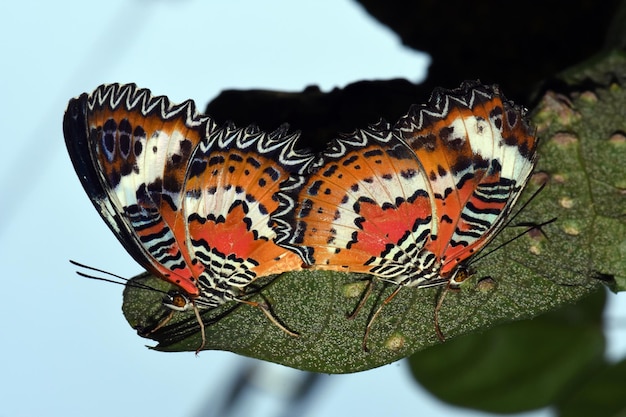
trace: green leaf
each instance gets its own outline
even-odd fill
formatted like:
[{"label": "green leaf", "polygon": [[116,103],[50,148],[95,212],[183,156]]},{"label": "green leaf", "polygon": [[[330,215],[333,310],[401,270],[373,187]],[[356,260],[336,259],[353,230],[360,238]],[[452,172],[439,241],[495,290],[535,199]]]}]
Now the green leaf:
[{"label": "green leaf", "polygon": [[[439,323],[448,340],[470,332],[483,331],[500,323],[533,317],[579,300],[604,282],[621,292],[626,286],[626,121],[623,116],[626,105],[626,92],[618,83],[566,96],[548,92],[533,117],[542,140],[537,173],[519,201],[527,201],[546,179],[547,185],[512,223],[540,223],[556,217],[557,221],[525,235],[474,263],[475,275],[464,283],[460,291],[448,292],[440,312]],[[385,307],[373,325],[368,343],[369,352],[364,352],[361,346],[368,319],[394,288],[376,281],[372,295],[354,320],[346,320],[346,315],[354,310],[365,287],[364,276],[317,271],[302,271],[282,275],[272,281],[264,279],[257,282],[274,313],[288,328],[299,333],[300,337],[291,337],[272,324],[258,309],[233,302],[213,311],[202,312],[207,332],[206,349],[221,349],[301,369],[329,373],[356,372],[387,364],[439,343],[434,330],[433,314],[442,289],[404,289]],[[159,330],[146,334],[169,313],[160,303],[161,296],[155,292],[129,287],[125,292],[123,309],[131,326],[144,330],[143,334],[159,342],[156,349],[167,351],[195,351],[200,345],[199,327],[192,313],[175,313],[172,320]],[[525,229],[511,226],[506,228],[483,253],[517,236]],[[136,280],[165,288],[166,283],[143,275]],[[624,60],[618,56],[610,58],[619,64],[617,70],[624,72]],[[252,300],[263,301],[259,294],[250,296]]]},{"label": "green leaf", "polygon": [[575,306],[568,306],[533,319],[504,324],[484,332],[465,335],[452,342],[433,347],[413,355],[409,359],[412,372],[418,382],[441,400],[456,405],[496,413],[517,413],[551,405],[573,381],[603,363],[604,339],[601,323],[606,293],[602,289]]},{"label": "green leaf", "polygon": [[[534,119],[539,127],[539,133],[544,142],[537,170],[545,174],[550,181],[545,193],[545,210],[558,216],[559,233],[551,236],[565,244],[562,249],[556,252],[549,265],[552,270],[562,269],[606,280],[615,285],[613,289],[620,292],[626,289],[626,119],[625,115],[626,103],[626,57],[622,54],[614,54],[599,62],[594,61],[587,67],[578,69],[584,75],[588,85],[593,73],[597,79],[620,79],[623,84],[611,83],[607,86],[597,85],[579,89],[567,96],[549,92],[544,98]],[[541,265],[541,261],[534,263],[539,267],[546,267]],[[560,276],[551,271],[550,276]]]},{"label": "green leaf", "polygon": [[[439,292],[434,289],[415,290],[405,289],[387,306],[374,324],[369,341],[370,352],[363,352],[361,344],[368,316],[393,289],[379,284],[355,320],[349,320],[345,317],[358,303],[360,293],[366,286],[348,274],[307,272],[285,274],[264,288],[262,293],[270,303],[276,316],[289,328],[300,333],[299,337],[289,336],[274,325],[257,309],[241,304],[230,303],[221,308],[203,313],[207,335],[207,348],[225,350],[301,369],[327,373],[355,372],[386,364],[407,356],[419,349],[439,343],[434,330],[433,311]],[[483,290],[484,282],[455,294],[449,294],[442,310],[441,326],[452,335],[480,328],[494,320],[527,315],[527,308],[533,295],[540,294],[545,298],[531,306],[535,309],[545,309],[587,292],[587,287],[565,287],[543,280],[539,285],[529,280],[523,287],[523,291],[511,283]],[[157,351],[195,351],[201,344],[198,324],[193,313],[175,313],[171,321],[157,331],[147,336],[158,341]],[[152,328],[169,314],[169,309],[161,306],[159,293],[128,286],[125,291],[124,311],[131,326],[141,330]],[[166,289],[169,284],[148,274],[134,278],[132,282]],[[460,310],[465,316],[463,320],[457,320],[454,316]],[[499,292],[508,293],[508,299],[501,298]],[[262,301],[257,295],[253,300]],[[519,297],[510,294],[517,292]]]},{"label": "green leaf", "polygon": [[569,393],[558,405],[558,412],[560,417],[585,417],[589,416],[602,417],[611,417],[626,416],[626,398],[623,393],[626,392],[626,359],[614,364],[606,364],[600,367],[575,390]]}]

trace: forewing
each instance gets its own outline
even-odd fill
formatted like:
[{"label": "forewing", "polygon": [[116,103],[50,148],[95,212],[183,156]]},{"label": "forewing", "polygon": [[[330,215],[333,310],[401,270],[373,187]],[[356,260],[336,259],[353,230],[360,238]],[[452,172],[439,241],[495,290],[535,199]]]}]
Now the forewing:
[{"label": "forewing", "polygon": [[[303,171],[305,165],[311,162],[313,156],[293,150],[299,134],[288,134],[285,127],[269,134],[258,130],[256,127],[238,128],[228,125],[221,129],[208,124],[206,136],[193,156],[185,185],[182,215],[187,229],[187,247],[205,271],[199,277],[201,287],[212,288],[223,286],[244,287],[257,277],[301,269],[302,261],[296,254],[273,243],[276,233],[270,216],[278,207],[276,196],[281,183]],[[216,283],[215,279],[223,280],[221,284]]]},{"label": "forewing", "polygon": [[176,233],[176,214],[180,207],[182,186],[191,154],[202,138],[207,119],[197,114],[193,103],[189,101],[179,105],[171,105],[166,97],[152,97],[149,90],[136,88],[134,84],[124,85],[102,85],[89,96],[85,94],[70,102],[64,121],[64,132],[69,153],[82,184],[99,213],[131,255],[144,267],[155,274],[176,284],[190,294],[198,294],[189,257],[181,248],[185,235]]},{"label": "forewing", "polygon": [[536,140],[525,118],[525,111],[502,97],[497,86],[487,86],[474,82],[466,82],[457,90],[435,90],[428,104],[413,107],[407,115],[398,122],[397,132],[414,150],[425,169],[435,201],[438,230],[431,237],[426,247],[440,258],[443,265],[441,271],[442,276],[449,275],[458,264],[466,260],[488,243],[501,227],[527,181],[535,163]]},{"label": "forewing", "polygon": [[432,209],[426,186],[427,180],[413,151],[394,135],[387,124],[381,123],[368,129],[358,130],[352,135],[334,140],[323,154],[315,172],[308,176],[301,186],[283,193],[284,205],[292,209],[285,211],[280,220],[292,226],[289,234],[278,241],[299,252],[306,262],[317,268],[374,274],[383,279],[396,281],[418,276],[424,279],[429,278],[421,272],[428,269],[431,259],[423,260],[421,250],[430,233]]}]

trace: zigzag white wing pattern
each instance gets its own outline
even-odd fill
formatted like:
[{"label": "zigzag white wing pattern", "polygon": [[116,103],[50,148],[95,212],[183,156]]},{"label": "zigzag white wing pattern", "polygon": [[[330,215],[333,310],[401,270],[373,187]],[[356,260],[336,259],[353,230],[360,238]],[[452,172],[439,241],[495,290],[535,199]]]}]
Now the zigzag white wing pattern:
[{"label": "zigzag white wing pattern", "polygon": [[285,233],[277,239],[278,243],[298,252],[304,260],[315,268],[369,273],[385,280],[402,283],[419,275],[422,281],[436,277],[438,272],[432,255],[422,249],[434,227],[431,204],[428,192],[427,179],[413,151],[401,140],[394,135],[388,124],[381,123],[332,141],[322,154],[314,172],[299,186],[284,190],[280,195],[283,208],[291,207],[291,210],[279,210],[277,215],[284,224],[293,225],[289,233]]},{"label": "zigzag white wing pattern", "polygon": [[298,135],[288,133],[285,127],[268,134],[253,127],[238,129],[229,125],[219,129],[209,117],[198,114],[192,100],[174,106],[163,96],[153,97],[148,89],[138,89],[134,84],[122,85],[102,85],[90,95],[84,94],[70,101],[64,120],[64,132],[69,153],[82,184],[101,216],[135,260],[154,274],[176,285],[200,307],[213,307],[240,295],[242,288],[257,277],[299,268],[301,263],[298,257],[273,243],[273,232],[270,215],[277,205],[274,196],[281,182],[306,170],[313,156],[295,150],[294,145]]},{"label": "zigzag white wing pattern", "polygon": [[488,243],[502,226],[528,180],[536,161],[537,140],[525,118],[525,110],[505,99],[497,86],[487,86],[474,82],[467,82],[455,90],[435,90],[428,104],[413,107],[397,124],[396,132],[415,152],[429,179],[438,227],[438,232],[432,234],[425,248],[436,256],[441,264],[440,274],[444,277],[451,277],[460,265],[466,264],[472,256]]},{"label": "zigzag white wing pattern", "polygon": [[527,182],[536,160],[536,140],[525,118],[525,111],[503,98],[497,86],[487,86],[474,82],[467,82],[454,90],[436,89],[427,104],[415,106],[392,128],[383,123],[333,141],[319,159],[314,170],[303,182],[284,187],[280,194],[281,206],[276,215],[280,228],[277,243],[297,252],[313,268],[369,273],[401,285],[422,287],[443,284],[453,279],[455,272],[492,239],[503,223]]}]

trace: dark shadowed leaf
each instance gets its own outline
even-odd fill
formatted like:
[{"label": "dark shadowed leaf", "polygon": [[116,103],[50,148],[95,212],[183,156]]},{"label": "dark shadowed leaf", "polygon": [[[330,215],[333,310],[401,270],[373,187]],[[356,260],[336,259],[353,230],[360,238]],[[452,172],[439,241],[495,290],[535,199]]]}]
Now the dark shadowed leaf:
[{"label": "dark shadowed leaf", "polygon": [[559,402],[558,407],[559,417],[584,417],[592,415],[598,417],[611,417],[626,416],[626,398],[623,393],[626,392],[626,358],[618,363],[601,366],[575,389],[571,392]]},{"label": "dark shadowed leaf", "polygon": [[602,315],[606,293],[603,289],[574,306],[568,306],[533,319],[504,324],[485,331],[463,336],[453,341],[418,352],[410,357],[411,370],[418,382],[441,400],[455,405],[497,413],[516,413],[550,405],[565,391],[569,384],[603,363],[604,339],[602,328]]}]

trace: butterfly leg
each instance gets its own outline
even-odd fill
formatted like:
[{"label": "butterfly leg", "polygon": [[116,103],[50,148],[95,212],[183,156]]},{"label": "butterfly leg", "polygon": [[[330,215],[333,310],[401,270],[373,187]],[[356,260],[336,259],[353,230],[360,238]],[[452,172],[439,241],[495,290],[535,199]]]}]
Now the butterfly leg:
[{"label": "butterfly leg", "polygon": [[434,325],[436,333],[438,338],[441,342],[445,342],[445,337],[440,327],[439,322],[439,312],[443,304],[446,295],[451,288],[449,282],[443,289],[438,299],[434,312]]},{"label": "butterfly leg", "polygon": [[353,312],[348,315],[347,314],[347,319],[352,320],[354,320],[364,305],[371,294],[373,289],[374,283],[374,281],[371,277],[368,282],[367,287],[362,296],[358,304],[354,310],[353,311]]},{"label": "butterfly leg", "polygon": [[173,310],[170,310],[166,317],[161,320],[156,326],[145,333],[142,334],[146,336],[147,336],[152,334],[162,328],[172,319],[174,312]]},{"label": "butterfly leg", "polygon": [[194,303],[193,305],[193,310],[197,320],[200,328],[201,336],[202,341],[200,345],[196,350],[195,354],[198,355],[199,353],[204,347],[206,343],[206,339],[205,328],[204,323],[197,307]]},{"label": "butterfly leg", "polygon": [[[195,350],[196,356],[205,347],[206,341],[205,327],[198,309],[196,305],[193,302],[191,305],[193,309],[196,318],[199,325],[201,336],[202,341],[199,347]],[[145,334],[146,336],[154,333],[165,326],[173,317],[176,310],[170,310],[166,317],[163,318],[155,327]]]},{"label": "butterfly leg", "polygon": [[237,301],[241,302],[250,306],[257,308],[259,308],[272,323],[284,332],[290,336],[298,338],[299,334],[290,330],[284,326],[272,312],[268,304],[245,300],[238,299]]},{"label": "butterfly leg", "polygon": [[372,316],[368,322],[365,333],[362,343],[362,347],[364,352],[368,352],[367,343],[368,337],[373,323],[380,313],[385,305],[389,304],[395,297],[403,287],[398,285],[397,288],[384,300],[376,311]]},{"label": "butterfly leg", "polygon": [[445,287],[442,291],[438,299],[434,312],[434,325],[436,333],[438,338],[441,342],[445,342],[445,337],[440,327],[439,322],[439,312],[443,304],[446,294],[450,291],[454,291],[459,290],[460,284],[470,277],[472,273],[468,269],[464,267],[459,269],[452,279],[447,282]]}]

